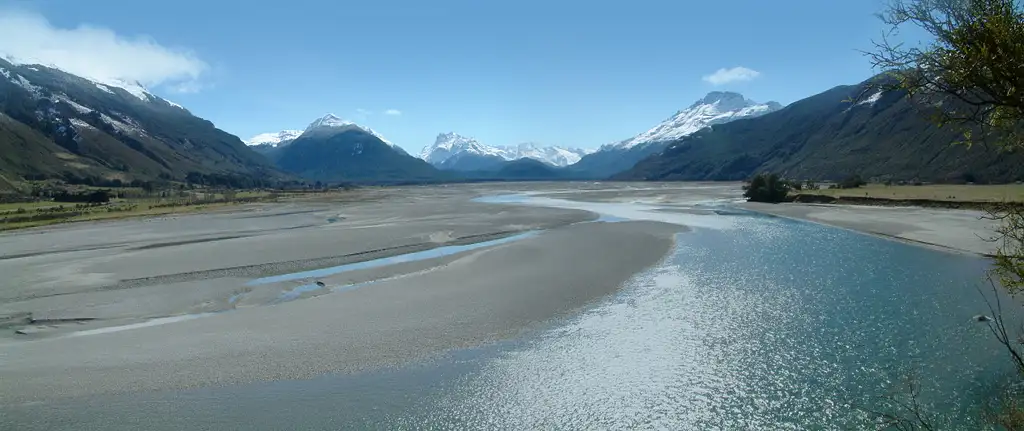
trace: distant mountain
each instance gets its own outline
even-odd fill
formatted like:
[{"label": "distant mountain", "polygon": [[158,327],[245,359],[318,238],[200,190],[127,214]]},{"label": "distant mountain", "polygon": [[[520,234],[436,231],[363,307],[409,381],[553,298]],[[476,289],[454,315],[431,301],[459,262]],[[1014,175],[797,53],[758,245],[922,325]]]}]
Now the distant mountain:
[{"label": "distant mountain", "polygon": [[269,145],[275,147],[286,145],[303,133],[301,130],[282,130],[284,131],[259,134],[243,142],[247,145],[254,146]]},{"label": "distant mountain", "polygon": [[114,181],[183,180],[188,179],[228,185],[251,186],[290,178],[276,170],[262,157],[250,150],[236,137],[217,128],[208,121],[194,116],[181,106],[151,94],[140,85],[109,80],[101,82],[70,74],[55,68],[38,65],[16,64],[0,58],[0,174],[7,182],[18,179],[60,178],[74,182],[97,183]]},{"label": "distant mountain", "polygon": [[565,177],[564,170],[532,158],[523,158],[506,162],[494,172],[495,178],[514,180],[543,180],[560,179]]},{"label": "distant mountain", "polygon": [[340,118],[330,113],[312,122],[299,136],[284,145],[278,144],[271,157],[279,168],[310,180],[329,182],[388,183],[437,181],[451,177],[445,175],[426,162],[408,155],[404,150],[386,141],[378,134],[370,129]]},{"label": "distant mountain", "polygon": [[572,179],[566,168],[555,167],[543,162],[528,157],[510,161],[502,161],[498,164],[488,169],[459,172],[460,177],[465,180],[490,181],[526,181],[549,180],[565,180]]},{"label": "distant mountain", "polygon": [[571,165],[590,152],[586,150],[553,146],[542,147],[532,143],[525,143],[515,146],[492,146],[481,143],[474,138],[466,137],[451,132],[438,135],[434,144],[424,148],[420,154],[420,158],[427,161],[437,167],[446,170],[469,171],[492,168],[506,161],[528,158],[540,161],[556,167]]},{"label": "distant mountain", "polygon": [[687,108],[678,112],[653,128],[630,139],[602,146],[598,151],[585,156],[570,168],[579,175],[597,178],[603,178],[631,168],[636,162],[663,150],[667,143],[711,126],[727,123],[739,119],[757,117],[783,108],[778,102],[758,103],[747,99],[739,93],[729,92],[711,92]]},{"label": "distant mountain", "polygon": [[[851,175],[869,178],[898,180],[1005,182],[1024,179],[1024,154],[999,154],[992,148],[977,144],[971,148],[954,144],[962,137],[953,130],[935,127],[927,118],[930,109],[905,98],[902,92],[873,92],[869,90],[870,80],[858,85],[841,86],[793,103],[781,110],[756,118],[733,122],[696,133],[673,142],[660,154],[645,159],[614,178],[626,180],[743,180],[760,171],[772,171],[796,179],[839,180]],[[869,95],[856,104],[850,101],[862,94]]]}]

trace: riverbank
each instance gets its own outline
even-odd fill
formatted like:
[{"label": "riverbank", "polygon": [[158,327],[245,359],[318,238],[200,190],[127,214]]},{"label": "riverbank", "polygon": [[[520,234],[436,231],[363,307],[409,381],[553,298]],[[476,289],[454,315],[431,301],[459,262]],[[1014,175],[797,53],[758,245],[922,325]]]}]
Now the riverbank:
[{"label": "riverbank", "polygon": [[963,252],[988,256],[996,252],[998,244],[992,240],[999,222],[985,218],[987,213],[983,211],[903,206],[882,206],[793,203],[772,204],[749,202],[737,205],[742,208],[767,214],[810,221],[950,251]]}]

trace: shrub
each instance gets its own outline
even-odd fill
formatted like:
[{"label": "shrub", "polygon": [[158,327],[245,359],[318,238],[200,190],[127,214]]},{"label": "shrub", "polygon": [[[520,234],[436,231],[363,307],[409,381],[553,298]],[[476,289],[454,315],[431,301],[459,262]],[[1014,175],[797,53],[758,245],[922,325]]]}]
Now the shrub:
[{"label": "shrub", "polygon": [[791,188],[787,182],[774,173],[764,173],[756,175],[745,189],[744,194],[748,201],[757,202],[761,202],[776,203],[785,201],[788,194]]},{"label": "shrub", "polygon": [[843,189],[858,188],[862,186],[868,184],[858,175],[854,175],[845,179],[840,182],[839,187]]}]

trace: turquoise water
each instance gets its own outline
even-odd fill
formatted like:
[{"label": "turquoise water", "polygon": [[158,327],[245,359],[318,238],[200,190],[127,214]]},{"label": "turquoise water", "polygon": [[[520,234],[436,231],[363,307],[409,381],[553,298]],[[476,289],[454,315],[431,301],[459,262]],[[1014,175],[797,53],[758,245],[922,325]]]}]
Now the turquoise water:
[{"label": "turquoise water", "polygon": [[[446,246],[405,254],[319,269],[258,278],[250,281],[245,285],[250,286],[290,281],[319,278],[357,270],[376,268],[402,263],[418,261],[447,256],[463,252],[496,245],[503,244],[535,236],[539,232],[531,231],[493,240],[463,245]],[[316,290],[310,286],[309,290]]]},{"label": "turquoise water", "polygon": [[430,363],[351,376],[332,376],[306,381],[269,382],[239,386],[76,400],[19,410],[8,417],[28,429],[231,429],[604,429],[742,430],[869,429],[856,405],[869,406],[896,381],[911,372],[920,378],[923,403],[954,420],[943,429],[977,429],[976,419],[983,401],[1013,369],[985,327],[971,321],[973,315],[988,312],[978,290],[988,262],[972,256],[945,253],[818,225],[730,211],[734,229],[698,229],[677,236],[677,246],[664,263],[641,274],[615,296],[571,318],[554,321],[526,337],[478,349],[458,351]]}]

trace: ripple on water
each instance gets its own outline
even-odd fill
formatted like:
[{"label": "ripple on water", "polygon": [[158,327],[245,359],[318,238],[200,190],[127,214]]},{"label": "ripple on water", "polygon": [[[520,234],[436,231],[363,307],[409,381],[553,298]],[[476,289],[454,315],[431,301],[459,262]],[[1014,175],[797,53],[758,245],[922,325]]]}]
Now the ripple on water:
[{"label": "ripple on water", "polygon": [[965,421],[953,427],[971,426],[987,387],[1011,368],[984,329],[969,322],[983,305],[975,288],[986,265],[981,259],[937,252],[836,229],[782,219],[753,218],[736,231],[701,230],[680,236],[675,254],[664,265],[640,275],[616,298],[542,334],[522,348],[514,349],[487,361],[482,368],[449,384],[417,414],[395,417],[389,425],[408,428],[414,422],[449,429],[771,429],[851,429],[865,426],[865,416],[852,405],[868,406],[897,379],[912,371],[923,377],[925,403]]},{"label": "ripple on water", "polygon": [[[985,328],[970,322],[984,307],[976,288],[988,263],[982,259],[934,251],[836,229],[778,218],[737,216],[734,230],[698,229],[678,236],[673,254],[661,265],[636,276],[619,294],[571,319],[551,322],[549,327],[498,348],[463,351],[435,363],[352,376],[218,388],[94,400],[87,409],[77,404],[56,409],[49,405],[25,412],[26,416],[76,424],[90,418],[96,429],[110,429],[111,418],[138,417],[150,429],[194,428],[195,423],[221,423],[240,429],[546,429],[799,430],[864,429],[865,419],[851,404],[867,405],[910,369],[922,377],[922,402],[959,420],[941,429],[979,429],[973,421],[988,389],[1014,371]],[[165,411],[149,409],[152,405],[173,406]]]}]

